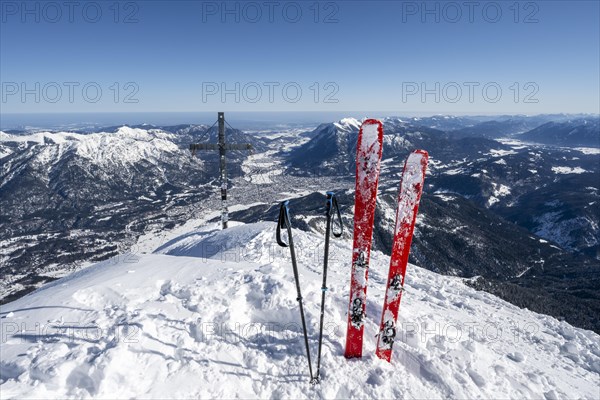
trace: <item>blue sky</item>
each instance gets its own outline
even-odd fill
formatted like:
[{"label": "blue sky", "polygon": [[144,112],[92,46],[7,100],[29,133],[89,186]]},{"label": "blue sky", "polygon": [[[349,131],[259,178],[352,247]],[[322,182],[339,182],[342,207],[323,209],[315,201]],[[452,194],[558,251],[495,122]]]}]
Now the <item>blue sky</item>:
[{"label": "blue sky", "polygon": [[0,70],[2,85],[1,113],[73,112],[282,111],[367,111],[394,112],[404,115],[414,113],[450,113],[463,114],[583,112],[599,113],[600,14],[599,1],[477,2],[466,2],[348,1],[243,2],[79,1],[68,6],[64,3],[1,1]]}]

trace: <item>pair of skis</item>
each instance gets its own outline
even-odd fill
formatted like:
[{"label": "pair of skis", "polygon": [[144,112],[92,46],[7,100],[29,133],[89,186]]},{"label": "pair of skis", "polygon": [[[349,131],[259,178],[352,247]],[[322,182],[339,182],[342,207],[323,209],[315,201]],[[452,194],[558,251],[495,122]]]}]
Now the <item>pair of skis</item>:
[{"label": "pair of skis", "polygon": [[[334,237],[341,237],[343,230],[343,225],[341,215],[335,194],[327,191],[326,223],[323,274],[320,316],[318,348],[317,367],[316,374],[313,375],[307,331],[303,307],[301,291],[294,246],[293,242],[289,212],[289,201],[281,202],[279,216],[276,233],[276,240],[281,247],[290,247],[291,258],[296,286],[303,331],[306,350],[309,367],[310,381],[313,385],[320,382],[320,372],[322,341],[324,321],[325,295],[327,290],[327,274],[329,247],[330,236],[332,233]],[[340,226],[339,233],[333,229],[333,220],[336,215]],[[282,240],[281,233],[281,229],[287,229],[288,243],[286,243]]]},{"label": "pair of skis", "polygon": [[[363,122],[359,132],[357,147],[354,227],[354,238],[347,334],[346,338],[345,357],[354,358],[362,356],[364,326],[366,315],[366,298],[369,264],[381,158],[383,143],[383,127],[381,121],[369,119]],[[396,333],[396,324],[412,238],[428,160],[428,152],[421,150],[416,150],[410,154],[405,163],[400,186],[390,266],[376,352],[377,356],[390,362],[393,344]]]}]

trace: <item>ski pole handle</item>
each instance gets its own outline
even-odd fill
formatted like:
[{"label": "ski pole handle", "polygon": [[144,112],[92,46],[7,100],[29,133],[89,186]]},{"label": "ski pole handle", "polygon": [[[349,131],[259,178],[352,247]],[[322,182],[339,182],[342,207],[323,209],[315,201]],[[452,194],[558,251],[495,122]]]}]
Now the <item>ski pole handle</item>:
[{"label": "ski pole handle", "polygon": [[288,247],[288,244],[283,241],[281,237],[281,228],[286,229],[290,227],[289,218],[289,209],[288,207],[289,201],[285,201],[280,204],[280,208],[276,232],[276,239],[278,244],[282,247]]},{"label": "ski pole handle", "polygon": [[331,224],[332,228],[332,234],[337,238],[341,237],[343,233],[343,223],[336,196],[334,192],[330,191],[327,194],[327,216],[329,217],[334,208],[336,213],[340,229],[339,232],[336,232],[333,227],[333,223]]}]

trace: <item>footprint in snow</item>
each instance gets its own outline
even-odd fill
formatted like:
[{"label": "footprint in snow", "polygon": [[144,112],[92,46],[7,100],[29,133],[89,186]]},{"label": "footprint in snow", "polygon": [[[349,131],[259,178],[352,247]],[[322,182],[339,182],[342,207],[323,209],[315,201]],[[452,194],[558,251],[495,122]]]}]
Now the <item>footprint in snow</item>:
[{"label": "footprint in snow", "polygon": [[384,378],[384,372],[381,368],[377,368],[371,372],[366,382],[371,385],[374,386],[380,386],[384,384],[386,380]]}]

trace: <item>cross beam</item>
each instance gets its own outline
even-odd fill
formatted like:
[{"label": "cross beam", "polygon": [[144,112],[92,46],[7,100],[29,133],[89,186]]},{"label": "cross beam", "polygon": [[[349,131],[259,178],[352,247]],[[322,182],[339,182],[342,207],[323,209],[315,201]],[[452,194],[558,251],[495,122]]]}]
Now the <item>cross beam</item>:
[{"label": "cross beam", "polygon": [[197,150],[206,150],[219,151],[220,159],[220,173],[221,189],[222,211],[221,216],[222,228],[226,229],[228,225],[227,189],[226,151],[230,150],[252,150],[252,144],[236,144],[226,143],[225,136],[225,121],[224,112],[218,112],[218,143],[210,143],[190,144],[190,150],[194,156]]},{"label": "cross beam", "polygon": [[[220,144],[212,143],[202,143],[198,144],[190,144],[190,149],[193,153],[198,150],[220,150]],[[252,150],[252,146],[249,144],[233,144],[225,143],[225,150]]]}]

